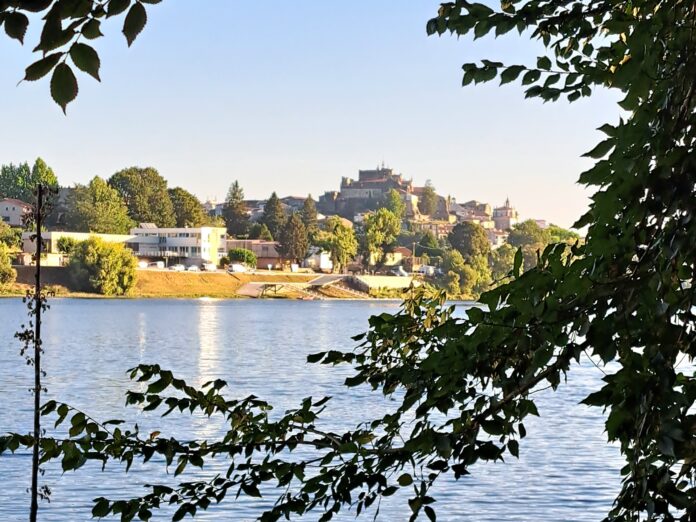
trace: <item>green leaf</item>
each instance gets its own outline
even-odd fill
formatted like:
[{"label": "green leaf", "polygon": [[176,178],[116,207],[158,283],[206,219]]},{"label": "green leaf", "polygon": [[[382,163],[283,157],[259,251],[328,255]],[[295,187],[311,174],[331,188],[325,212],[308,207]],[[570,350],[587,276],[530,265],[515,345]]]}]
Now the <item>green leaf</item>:
[{"label": "green leaf", "polygon": [[547,71],[551,68],[552,64],[551,60],[548,57],[544,56],[543,57],[539,57],[537,60],[537,67],[540,69],[547,70]]},{"label": "green leaf", "polygon": [[78,91],[78,85],[74,74],[70,66],[63,62],[56,66],[53,73],[50,86],[52,98],[62,109],[65,114],[67,105],[77,97]]},{"label": "green leaf", "polygon": [[57,52],[49,55],[35,62],[26,68],[24,80],[31,81],[35,81],[43,77],[51,71],[57,64],[63,55],[65,53]]},{"label": "green leaf", "polygon": [[27,16],[17,11],[12,11],[5,14],[4,21],[5,31],[8,36],[19,41],[23,44],[29,22],[29,20]]},{"label": "green leaf", "polygon": [[163,375],[159,380],[154,382],[149,385],[147,389],[147,393],[154,394],[160,393],[169,386],[172,380],[171,376],[167,375]]},{"label": "green leaf", "polygon": [[96,51],[89,45],[81,43],[76,43],[72,45],[70,52],[70,56],[75,65],[81,70],[93,76],[96,80],[100,81],[99,73],[100,65],[100,60]]},{"label": "green leaf", "polygon": [[115,16],[123,12],[130,6],[131,0],[109,0],[107,8],[107,17]]},{"label": "green leaf", "polygon": [[91,40],[103,36],[100,29],[101,24],[100,20],[92,19],[86,22],[82,28],[82,35],[86,38]]},{"label": "green leaf", "polygon": [[401,486],[403,487],[411,485],[413,483],[413,479],[411,475],[408,473],[404,473],[397,479],[397,483]]},{"label": "green leaf", "polygon": [[524,67],[519,65],[514,65],[516,66],[511,66],[506,69],[501,73],[500,78],[501,79],[500,84],[501,85],[511,82],[517,79],[520,74],[524,69]]},{"label": "green leaf", "polygon": [[513,272],[513,273],[515,277],[519,277],[520,276],[520,272],[523,260],[523,255],[522,250],[520,247],[516,252],[514,257]]},{"label": "green leaf", "polygon": [[424,506],[424,511],[426,515],[431,522],[436,522],[436,515],[434,509],[430,506]]},{"label": "green leaf", "polygon": [[135,3],[129,11],[125,19],[123,29],[123,33],[126,37],[129,46],[130,47],[145,26],[147,22],[147,15],[144,6],[140,3]]},{"label": "green leaf", "polygon": [[609,138],[601,142],[590,151],[584,154],[583,153],[583,157],[587,157],[595,159],[600,159],[607,155],[615,146],[615,141],[613,138]]},{"label": "green leaf", "polygon": [[96,503],[92,510],[92,516],[95,517],[100,518],[104,517],[108,515],[110,511],[109,506],[110,505],[108,499],[102,497],[95,499]]},{"label": "green leaf", "polygon": [[541,74],[539,71],[535,70],[531,70],[526,73],[523,77],[522,81],[522,85],[527,85],[535,82],[540,78]]}]

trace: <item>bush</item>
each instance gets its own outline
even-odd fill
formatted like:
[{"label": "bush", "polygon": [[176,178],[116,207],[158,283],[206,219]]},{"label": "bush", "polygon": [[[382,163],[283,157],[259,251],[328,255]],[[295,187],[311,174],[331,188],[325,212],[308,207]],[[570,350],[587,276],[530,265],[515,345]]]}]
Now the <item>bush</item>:
[{"label": "bush", "polygon": [[62,253],[69,255],[71,254],[78,242],[76,239],[69,237],[62,237],[58,239],[57,244],[58,250]]},{"label": "bush", "polygon": [[136,274],[136,258],[122,244],[108,243],[98,238],[91,238],[75,244],[68,267],[72,280],[79,290],[96,292],[105,295],[126,295],[134,287]]},{"label": "bush", "polygon": [[257,264],[257,256],[250,250],[242,248],[236,248],[228,251],[228,256],[230,263],[241,263],[246,265],[250,267],[256,268]]},{"label": "bush", "polygon": [[16,278],[16,271],[12,268],[11,259],[11,255],[8,247],[2,243],[0,243],[0,286],[8,285],[14,282]]}]

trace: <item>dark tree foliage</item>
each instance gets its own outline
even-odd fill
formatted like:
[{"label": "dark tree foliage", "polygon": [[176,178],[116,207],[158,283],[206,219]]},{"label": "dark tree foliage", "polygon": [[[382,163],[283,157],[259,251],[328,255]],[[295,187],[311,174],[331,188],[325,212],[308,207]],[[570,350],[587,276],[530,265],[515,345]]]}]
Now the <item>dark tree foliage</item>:
[{"label": "dark tree foliage", "polygon": [[200,201],[197,197],[188,191],[180,187],[176,187],[168,190],[169,197],[172,203],[175,219],[175,226],[180,227],[197,227],[205,225],[211,220],[206,214]]},{"label": "dark tree foliage", "polygon": [[448,240],[451,246],[462,254],[466,258],[470,258],[476,256],[488,256],[490,252],[490,243],[485,231],[482,226],[475,223],[464,222],[456,225],[452,230],[448,236]]},{"label": "dark tree foliage", "polygon": [[437,212],[438,204],[438,196],[431,182],[428,180],[423,190],[418,203],[419,209],[421,213],[428,215],[432,215]]},{"label": "dark tree foliage", "polygon": [[96,176],[86,185],[76,185],[68,195],[65,202],[65,225],[70,230],[81,232],[91,232],[109,234],[127,234],[135,224],[129,216],[127,207],[116,189],[111,186],[100,177]]},{"label": "dark tree foliage", "polygon": [[108,180],[109,185],[116,189],[128,208],[129,215],[137,224],[144,223],[154,223],[160,227],[173,227],[177,224],[173,206],[167,190],[167,181],[160,175],[156,169],[150,167],[144,168],[132,167],[119,171]]},{"label": "dark tree foliage", "polygon": [[309,243],[308,232],[298,213],[293,213],[286,221],[282,228],[280,233],[278,251],[282,258],[297,262],[304,260],[308,253]]},{"label": "dark tree foliage", "polygon": [[39,183],[42,183],[46,188],[54,189],[58,189],[58,180],[52,169],[47,165],[43,159],[37,158],[31,168],[27,162],[16,165],[10,164],[0,166],[0,198],[6,197],[20,200],[29,203],[34,201],[34,193]]},{"label": "dark tree foliage", "polygon": [[223,217],[225,221],[228,233],[236,237],[246,235],[249,231],[250,226],[248,210],[244,201],[244,192],[239,182],[235,180],[230,187],[227,194],[223,211]]},{"label": "dark tree foliage", "polygon": [[307,230],[310,234],[317,230],[317,210],[315,202],[310,194],[303,202],[303,206],[300,212],[301,219]]},{"label": "dark tree foliage", "polygon": [[[41,437],[42,461],[60,459],[66,471],[79,468],[89,459],[131,462],[159,457],[179,475],[190,465],[200,467],[213,456],[230,458],[229,472],[206,481],[185,480],[175,485],[153,484],[142,497],[117,500],[97,498],[92,515],[147,519],[163,503],[177,504],[176,521],[223,500],[227,493],[261,497],[260,485],[280,486],[277,500],[260,518],[273,520],[318,510],[325,521],[350,504],[358,514],[403,487],[414,519],[420,514],[436,519],[430,487],[444,475],[458,477],[482,471],[478,464],[520,454],[529,415],[538,415],[533,392],[543,387],[558,388],[580,358],[590,356],[606,373],[603,385],[583,402],[607,411],[606,432],[625,456],[621,486],[607,521],[696,520],[696,378],[691,364],[696,353],[695,278],[696,94],[696,37],[693,2],[645,0],[626,1],[506,0],[500,9],[460,0],[443,4],[437,16],[426,25],[430,33],[483,36],[519,30],[541,40],[548,51],[531,67],[488,60],[464,65],[464,84],[500,79],[503,84],[520,78],[528,97],[554,101],[565,95],[572,102],[600,87],[620,92],[624,119],[600,127],[606,138],[585,155],[598,161],[579,180],[595,189],[590,208],[575,226],[587,228],[586,242],[552,244],[540,251],[536,265],[522,274],[522,251],[515,253],[510,281],[480,296],[485,308],[471,308],[465,318],[456,318],[441,296],[411,295],[400,313],[372,316],[368,333],[355,339],[362,344],[353,352],[330,351],[310,356],[310,362],[353,365],[347,386],[367,385],[395,399],[393,410],[356,428],[337,433],[322,428],[320,414],[327,401],[309,398],[283,415],[269,415],[270,405],[259,398],[229,399],[220,394],[226,383],[214,380],[198,390],[157,365],[139,365],[130,375],[141,384],[127,396],[128,403],[150,410],[199,412],[224,418],[230,428],[223,438],[205,441],[180,440],[99,422],[66,405],[49,400],[42,413],[72,422],[68,438]],[[32,435],[10,434],[0,439],[0,452],[34,445]],[[313,456],[305,460],[291,453],[298,448],[313,448]]]},{"label": "dark tree foliage", "polygon": [[257,264],[257,257],[253,251],[247,249],[241,248],[234,248],[236,249],[231,249],[228,253],[227,259],[231,262],[236,263],[241,263],[253,268],[256,268]]},{"label": "dark tree foliage", "polygon": [[275,192],[273,192],[265,204],[263,214],[261,219],[261,223],[266,225],[273,238],[279,238],[286,220],[285,212],[279,199]]}]

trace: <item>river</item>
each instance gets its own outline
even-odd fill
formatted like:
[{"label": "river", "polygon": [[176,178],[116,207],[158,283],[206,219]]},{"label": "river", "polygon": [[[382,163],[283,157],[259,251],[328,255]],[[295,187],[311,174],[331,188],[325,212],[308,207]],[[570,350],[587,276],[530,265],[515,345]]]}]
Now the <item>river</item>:
[{"label": "river", "polygon": [[[306,364],[307,354],[328,349],[350,350],[354,344],[349,337],[366,330],[369,315],[397,309],[397,303],[353,301],[213,300],[100,300],[54,299],[44,319],[46,384],[49,398],[57,398],[102,418],[122,418],[170,436],[213,437],[220,433],[220,426],[199,416],[175,415],[164,420],[124,405],[124,391],[133,387],[125,371],[138,364],[156,362],[196,385],[215,378],[225,379],[230,387],[225,394],[240,397],[252,393],[273,403],[278,411],[298,405],[301,398],[331,396],[324,425],[336,429],[354,427],[368,411],[371,419],[394,405],[369,389],[346,389],[341,385],[350,368]],[[439,521],[595,521],[603,518],[620,486],[621,459],[616,447],[607,444],[601,411],[578,404],[598,384],[602,374],[588,361],[574,367],[558,392],[542,391],[536,395],[541,416],[527,422],[528,437],[521,442],[520,459],[474,466],[471,476],[458,480],[444,480],[433,489]],[[135,463],[128,475],[115,463],[104,470],[92,462],[76,472],[62,474],[59,465],[48,465],[40,482],[52,488],[51,502],[40,504],[40,520],[55,522],[91,520],[91,500],[96,497],[121,498],[144,494],[143,484],[157,480],[163,469],[161,463],[152,462],[144,466]],[[19,355],[20,344],[12,335],[27,318],[24,306],[19,299],[0,299],[0,432],[30,430],[32,411],[32,371]],[[27,453],[0,456],[0,522],[28,520],[30,459]],[[253,521],[273,499],[229,498],[201,513],[195,520]],[[410,512],[402,496],[397,495],[382,503],[378,521],[406,521]],[[184,480],[210,476],[227,469],[224,462],[213,462],[202,469],[185,473]],[[355,514],[347,511],[338,520],[352,520]],[[372,510],[358,519],[372,520]],[[153,520],[169,519],[157,512]],[[304,518],[317,520],[318,512]]]}]

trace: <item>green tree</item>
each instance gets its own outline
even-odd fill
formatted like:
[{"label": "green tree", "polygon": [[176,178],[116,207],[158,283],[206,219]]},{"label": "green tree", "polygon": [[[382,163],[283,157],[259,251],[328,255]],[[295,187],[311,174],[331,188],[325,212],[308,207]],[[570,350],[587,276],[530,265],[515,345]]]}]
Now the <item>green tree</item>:
[{"label": "green tree", "polygon": [[309,246],[309,240],[307,231],[298,213],[293,213],[284,224],[280,234],[278,251],[283,258],[299,263],[306,258]]},{"label": "green tree", "polygon": [[420,196],[418,205],[421,213],[429,216],[435,214],[438,208],[438,196],[430,180],[428,180]]},{"label": "green tree", "polygon": [[57,246],[59,251],[64,254],[68,255],[72,254],[73,251],[79,242],[79,241],[71,237],[63,236],[58,239]]},{"label": "green tree", "polygon": [[16,272],[12,266],[12,257],[10,249],[6,244],[0,242],[0,287],[11,284],[16,280]]},{"label": "green tree", "polygon": [[378,265],[381,264],[388,249],[395,244],[401,228],[401,222],[395,214],[386,208],[381,208],[367,215],[364,222],[365,236],[365,245],[370,264]]},{"label": "green tree", "polygon": [[255,223],[250,226],[249,232],[249,239],[256,239],[268,241],[272,241],[274,240],[268,228],[265,224],[261,223]]},{"label": "green tree", "polygon": [[392,188],[385,194],[385,198],[383,206],[392,212],[396,216],[401,220],[403,220],[405,216],[406,211],[406,207],[398,191]]},{"label": "green tree", "polygon": [[317,227],[317,211],[315,202],[310,194],[303,202],[303,206],[300,212],[301,219],[307,231],[310,236],[316,231]]},{"label": "green tree", "polygon": [[578,233],[574,231],[565,229],[554,224],[550,224],[547,228],[546,231],[549,237],[551,243],[559,243],[563,242],[571,244],[580,239],[580,237]]},{"label": "green tree", "polygon": [[231,185],[228,191],[223,209],[223,215],[227,228],[228,234],[237,237],[248,234],[250,225],[248,210],[244,201],[244,191],[239,183],[236,179]]},{"label": "green tree", "polygon": [[[451,272],[456,273],[459,277],[459,296],[469,299],[478,299],[481,294],[490,288],[491,280],[491,276],[487,258],[480,255],[470,256],[466,258],[457,250],[452,249],[445,252],[442,265],[444,271],[448,274]],[[451,277],[444,284],[450,293]]]},{"label": "green tree", "polygon": [[129,215],[136,224],[145,223],[153,223],[160,227],[176,227],[176,219],[173,206],[167,190],[167,181],[153,168],[130,167],[122,170],[113,175],[108,181],[109,185],[116,189],[128,208]]},{"label": "green tree", "polygon": [[257,268],[257,257],[253,251],[247,249],[241,248],[237,248],[229,250],[227,257],[230,263],[241,263],[253,268]]},{"label": "green tree", "polygon": [[490,259],[491,274],[493,281],[501,281],[513,271],[514,263],[516,249],[507,242],[491,252],[489,259]]},{"label": "green tree", "polygon": [[117,191],[101,178],[96,176],[86,185],[76,185],[69,195],[66,202],[66,225],[71,229],[77,231],[110,234],[127,234],[135,224],[128,214],[128,209]]},{"label": "green tree", "polygon": [[180,227],[198,227],[206,225],[210,222],[210,218],[206,214],[200,201],[197,197],[181,187],[177,187],[168,190],[169,197],[172,203],[175,219],[175,226]]},{"label": "green tree", "polygon": [[4,222],[0,222],[0,243],[4,244],[9,250],[14,251],[22,250],[22,229],[18,227],[11,227]]},{"label": "green tree", "polygon": [[344,224],[340,217],[336,216],[329,216],[324,223],[324,229],[317,233],[315,239],[315,243],[321,248],[329,252],[333,266],[334,272],[340,272],[344,271],[350,261],[354,259],[358,250],[358,243],[354,230],[350,227]]},{"label": "green tree", "polygon": [[279,238],[282,230],[286,221],[286,217],[280,201],[275,192],[273,192],[265,204],[263,214],[261,219],[261,223],[266,225],[273,238]]},{"label": "green tree", "polygon": [[16,199],[30,203],[34,201],[34,192],[39,182],[51,188],[58,188],[58,181],[52,169],[41,158],[37,158],[31,169],[27,162],[16,165],[12,164],[4,165],[0,168],[0,197],[6,197]]},{"label": "green tree", "polygon": [[135,285],[137,262],[132,253],[121,244],[108,242],[96,237],[75,244],[71,254],[68,269],[72,279],[77,288],[84,291],[95,292],[105,295],[127,295]]},{"label": "green tree", "polygon": [[524,261],[524,271],[528,270],[537,265],[537,257],[551,241],[551,237],[548,231],[541,228],[534,220],[527,220],[514,226],[509,235],[507,241],[511,245],[520,249],[522,253]]},{"label": "green tree", "polygon": [[448,240],[451,246],[462,254],[466,258],[470,258],[476,256],[489,256],[491,249],[486,232],[481,225],[469,222],[463,222],[456,225],[452,230],[448,236]]}]

